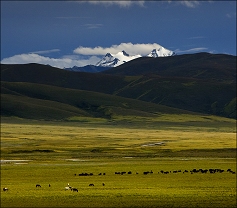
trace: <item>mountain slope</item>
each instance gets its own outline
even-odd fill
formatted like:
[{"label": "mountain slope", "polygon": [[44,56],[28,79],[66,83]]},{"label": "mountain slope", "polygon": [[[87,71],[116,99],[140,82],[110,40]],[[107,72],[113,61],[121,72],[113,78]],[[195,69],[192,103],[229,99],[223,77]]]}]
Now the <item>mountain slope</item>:
[{"label": "mountain slope", "polygon": [[103,73],[119,75],[141,76],[136,82],[116,92],[117,95],[161,104],[193,111],[206,113],[236,118],[236,89],[236,57],[222,54],[218,54],[198,53],[200,54],[179,55],[170,57],[154,59],[150,58],[140,58],[132,61],[121,66],[104,71]]},{"label": "mountain slope", "polygon": [[153,74],[161,76],[170,77],[185,77],[201,79],[222,81],[227,80],[232,82],[236,82],[236,56],[227,55],[221,54],[197,53],[198,54],[193,54],[179,55],[162,58],[155,58],[157,59],[149,58],[140,58],[129,62],[115,68],[110,69],[102,72],[108,74],[132,76],[136,76],[148,74]]},{"label": "mountain slope", "polygon": [[154,58],[161,57],[174,56],[175,54],[174,52],[164,48],[165,47],[161,47],[157,49],[153,49],[147,56],[148,57],[152,57]]},{"label": "mountain slope", "polygon": [[128,62],[135,59],[142,57],[151,57],[155,58],[160,57],[164,57],[171,56],[175,55],[175,53],[161,46],[157,49],[154,49],[148,54],[144,56],[140,55],[141,54],[134,55],[130,55],[123,50],[122,52],[119,52],[116,54],[107,53],[96,65],[96,66],[107,67],[116,67]]},{"label": "mountain slope", "polygon": [[93,73],[73,72],[55,68],[48,66],[35,64],[17,65],[1,65],[1,81],[33,83],[55,86],[63,88],[76,89],[102,93],[140,100],[151,103],[160,104],[171,107],[202,113],[210,114],[227,117],[236,118],[236,57],[222,54],[213,54],[202,53],[176,56],[155,59],[151,58],[139,58],[102,73]]},{"label": "mountain slope", "polygon": [[116,67],[132,60],[138,58],[142,56],[140,55],[135,55],[131,56],[124,51],[120,52],[119,52],[116,54],[107,53],[96,65],[96,66],[105,67]]},{"label": "mountain slope", "polygon": [[105,67],[90,65],[85,65],[87,66],[79,67],[75,66],[71,68],[63,68],[66,70],[77,72],[84,72],[95,73],[103,71],[108,69],[111,67]]},{"label": "mountain slope", "polygon": [[[135,81],[131,83],[127,86],[115,92],[114,94],[119,96],[133,98],[133,99],[142,100],[147,102],[151,102],[168,106],[202,113],[206,113],[211,114],[228,117],[236,118],[236,109],[232,106],[236,105],[236,83],[223,83],[204,81],[196,79],[180,78],[169,78],[149,76],[142,76]],[[230,104],[232,111],[227,112],[225,108]]]},{"label": "mountain slope", "polygon": [[1,81],[18,82],[27,82],[43,84],[69,88],[85,90],[101,92],[111,94],[117,89],[127,85],[128,82],[121,77],[122,76],[99,74],[101,73],[93,73],[77,72],[69,71],[53,67],[47,65],[35,64],[13,64],[11,65],[1,64]]},{"label": "mountain slope", "polygon": [[68,89],[64,88],[32,83],[2,82],[1,87],[2,92],[1,95],[1,116],[16,116],[25,118],[40,119],[67,119],[71,117],[89,117],[112,118],[118,116],[130,116],[153,117],[163,113],[170,114],[194,114],[194,113],[182,110],[136,100],[110,95],[82,90]]}]

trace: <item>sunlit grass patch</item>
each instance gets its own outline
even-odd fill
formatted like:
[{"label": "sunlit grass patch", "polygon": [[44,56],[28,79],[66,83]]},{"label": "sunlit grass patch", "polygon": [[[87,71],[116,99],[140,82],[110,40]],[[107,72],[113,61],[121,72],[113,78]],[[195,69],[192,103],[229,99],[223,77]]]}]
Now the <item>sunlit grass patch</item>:
[{"label": "sunlit grass patch", "polygon": [[[145,207],[149,206],[160,207],[170,206],[179,207],[185,206],[194,207],[198,206],[203,207],[219,204],[219,207],[233,207],[237,204],[235,200],[236,194],[235,185],[236,179],[236,175],[225,172],[229,168],[235,169],[236,165],[234,159],[204,159],[186,158],[186,160],[169,158],[157,159],[150,159],[122,158],[118,160],[95,160],[79,161],[81,160],[72,161],[41,163],[32,162],[27,165],[15,165],[7,164],[2,167],[2,178],[4,178],[1,188],[5,186],[9,188],[9,192],[1,192],[1,207],[23,207],[27,206],[36,207],[112,207],[129,207],[133,206],[138,207]],[[209,174],[204,174],[198,173],[194,174],[186,173],[177,173],[161,174],[161,170],[171,171],[176,170],[191,170],[194,168],[218,168],[225,169],[224,173]],[[64,187],[69,183],[72,186],[78,188],[79,192],[65,191]],[[77,176],[83,172],[91,172],[94,176]],[[115,175],[115,171],[126,171],[125,175]],[[144,175],[143,171],[153,171],[153,174]],[[35,187],[36,183],[42,184],[40,189]],[[92,187],[88,186],[91,182],[95,185]],[[107,173],[104,175],[99,175],[99,173]],[[128,175],[129,170],[132,174]],[[47,186],[51,183],[51,187]],[[102,183],[106,184],[103,187]]]},{"label": "sunlit grass patch", "polygon": [[[154,122],[150,125],[137,122],[106,123],[95,120],[84,122],[63,122],[21,121],[14,122],[2,122],[1,127],[1,183],[1,207],[143,207],[236,207],[236,174],[229,173],[226,169],[236,170],[236,142],[235,127],[231,121],[210,121],[211,128],[206,126],[206,121],[201,121],[191,126],[184,126],[190,122],[176,122],[182,125],[174,125],[171,121],[164,124]],[[195,173],[191,175],[190,171],[194,169],[200,169],[216,168],[226,170],[222,173],[208,174]],[[64,191],[68,183],[73,187],[78,188],[78,192]],[[79,176],[80,173],[93,173],[93,176]],[[114,173],[126,171],[124,175]],[[161,170],[170,172],[162,175]],[[40,184],[42,188],[36,188],[36,184]],[[9,191],[3,191],[3,187],[7,187]],[[176,170],[182,170],[182,172],[172,173]],[[146,171],[153,172],[146,175]],[[92,182],[95,186],[89,186]],[[184,169],[189,172],[183,173]]]}]

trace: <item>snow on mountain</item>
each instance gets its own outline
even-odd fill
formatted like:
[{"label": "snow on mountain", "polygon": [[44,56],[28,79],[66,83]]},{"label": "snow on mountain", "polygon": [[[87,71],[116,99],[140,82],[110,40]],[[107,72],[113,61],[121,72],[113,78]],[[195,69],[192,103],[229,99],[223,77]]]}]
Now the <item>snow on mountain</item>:
[{"label": "snow on mountain", "polygon": [[[120,52],[119,52],[116,54],[107,53],[96,65],[96,66],[109,67],[116,67],[124,63],[140,57],[142,57],[142,55],[133,55],[131,56],[124,51]],[[176,54],[174,52],[164,48],[164,47],[161,46],[160,48],[156,49],[154,49],[147,55],[144,57],[154,57],[152,58],[163,57],[172,56]]]},{"label": "snow on mountain", "polygon": [[161,57],[172,56],[176,54],[174,52],[164,48],[165,47],[161,47],[158,49],[154,49],[146,56],[151,57],[155,57],[153,58]]},{"label": "snow on mountain", "polygon": [[126,62],[133,60],[133,59],[141,57],[141,55],[137,55],[131,56],[124,51],[120,52],[119,52],[116,54],[107,53],[96,65],[96,66],[111,67],[115,67],[120,65]]}]

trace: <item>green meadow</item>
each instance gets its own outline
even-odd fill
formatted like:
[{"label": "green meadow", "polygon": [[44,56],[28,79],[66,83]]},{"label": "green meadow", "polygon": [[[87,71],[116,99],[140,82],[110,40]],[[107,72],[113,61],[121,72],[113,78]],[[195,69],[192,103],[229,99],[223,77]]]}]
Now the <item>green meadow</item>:
[{"label": "green meadow", "polygon": [[[236,172],[236,120],[213,116],[179,115],[162,114],[157,117],[115,117],[109,120],[100,118],[72,117],[65,121],[44,121],[2,117],[1,122],[1,207],[229,207],[236,207],[236,174],[226,171],[230,169]],[[223,173],[190,173],[194,169],[223,169]],[[77,188],[79,192],[64,189],[68,183],[73,187]],[[89,176],[79,176],[80,173],[94,173]],[[4,187],[8,187],[9,191],[3,191]],[[114,172],[127,172],[122,175]],[[40,184],[42,186],[36,189],[36,184]],[[167,170],[168,174],[160,173]],[[181,171],[176,173],[172,171]],[[145,175],[146,171],[150,172]]]}]

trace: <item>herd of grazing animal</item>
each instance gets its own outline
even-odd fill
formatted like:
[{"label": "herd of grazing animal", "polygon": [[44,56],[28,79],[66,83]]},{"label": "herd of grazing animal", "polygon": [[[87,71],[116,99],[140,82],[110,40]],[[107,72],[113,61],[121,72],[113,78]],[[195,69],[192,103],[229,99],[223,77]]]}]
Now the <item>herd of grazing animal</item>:
[{"label": "herd of grazing animal", "polygon": [[65,188],[65,192],[66,190],[70,190],[74,192],[78,192],[78,189],[70,186],[69,183],[68,184]]},{"label": "herd of grazing animal", "polygon": [[[163,170],[159,171],[158,174],[160,173],[163,174],[167,174],[176,173],[174,174],[180,173],[184,173],[182,174],[188,173],[195,174],[199,173],[204,174],[210,173],[211,174],[227,172],[227,173],[236,174],[236,172],[230,169],[229,169],[226,171],[222,169],[215,169],[211,168],[209,169],[193,169],[189,171],[187,170],[182,171],[182,170],[165,171]],[[74,192],[78,192],[78,189],[74,187],[70,187],[69,182],[65,188],[65,192],[66,190],[70,190]],[[131,171],[125,172],[126,171],[122,171],[120,172],[115,172],[115,175],[122,175],[127,174],[129,175],[133,173]],[[77,176],[92,176],[95,174],[91,173],[81,173]],[[143,175],[153,174],[153,173],[152,169],[151,171],[145,171],[144,170]],[[7,187],[4,187],[3,190],[5,192],[9,190]],[[40,184],[36,184],[36,188],[41,188],[41,186]],[[97,175],[106,175],[106,173],[100,173]],[[91,187],[95,185],[92,183],[89,184],[90,188]],[[105,183],[102,183],[102,186],[105,186]],[[78,175],[77,174],[73,174],[76,176]],[[48,186],[51,187],[50,183]],[[138,174],[138,172],[135,173]]]},{"label": "herd of grazing animal", "polygon": [[[68,182],[68,186],[65,187],[65,191],[68,190],[70,190],[74,192],[78,192],[78,189],[70,186]],[[90,184],[88,185],[90,186],[94,186],[94,184],[92,183]],[[102,183],[102,186],[105,186],[105,183]]]},{"label": "herd of grazing animal", "polygon": [[[95,174],[91,173],[79,173],[78,176],[93,176]],[[100,173],[97,175],[106,175],[106,173]],[[76,176],[77,176],[77,174],[73,174]]]}]

